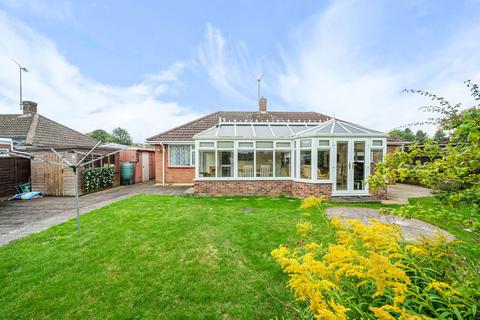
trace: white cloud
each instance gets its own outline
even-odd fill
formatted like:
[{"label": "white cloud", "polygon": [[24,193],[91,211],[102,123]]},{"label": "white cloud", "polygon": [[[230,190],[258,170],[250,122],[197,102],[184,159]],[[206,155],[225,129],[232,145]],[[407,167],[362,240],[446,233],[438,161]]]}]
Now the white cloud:
[{"label": "white cloud", "polygon": [[207,23],[204,41],[199,46],[198,52],[200,62],[206,70],[212,83],[218,91],[224,95],[237,99],[250,104],[255,103],[250,97],[244,94],[245,87],[248,87],[248,83],[254,84],[256,79],[255,70],[258,69],[250,65],[248,49],[246,43],[241,40],[229,46],[220,29],[216,28]]},{"label": "white cloud", "polygon": [[[463,80],[470,79],[480,81],[480,57],[473,52],[480,52],[480,43],[477,38],[480,31],[480,23],[476,22],[469,25],[459,25],[453,40],[446,47],[432,48],[430,56],[422,64],[415,62],[406,65],[379,65],[364,54],[372,46],[382,47],[382,43],[375,43],[372,36],[377,30],[384,28],[381,8],[376,8],[373,2],[366,3],[361,1],[335,1],[322,15],[314,16],[292,33],[292,41],[282,55],[284,59],[284,70],[278,73],[278,93],[289,105],[299,106],[328,114],[333,114],[340,118],[385,131],[394,127],[426,119],[429,117],[416,108],[429,102],[423,98],[401,93],[403,88],[427,89],[445,96],[453,102],[470,101],[467,90],[463,84]],[[430,133],[435,129],[429,128]]]},{"label": "white cloud", "polygon": [[142,82],[126,87],[116,87],[100,83],[83,75],[78,67],[68,62],[59,52],[53,42],[34,31],[24,24],[0,12],[0,71],[0,113],[19,113],[18,100],[18,68],[10,59],[14,58],[27,66],[31,71],[24,76],[24,100],[31,100],[38,103],[39,113],[82,132],[86,132],[99,128],[110,130],[119,126],[128,129],[135,141],[141,142],[148,137],[197,117],[197,113],[188,108],[181,106],[176,101],[166,101],[161,97],[164,93],[176,90],[181,84],[178,77],[186,66],[179,61],[166,70],[145,77]]}]

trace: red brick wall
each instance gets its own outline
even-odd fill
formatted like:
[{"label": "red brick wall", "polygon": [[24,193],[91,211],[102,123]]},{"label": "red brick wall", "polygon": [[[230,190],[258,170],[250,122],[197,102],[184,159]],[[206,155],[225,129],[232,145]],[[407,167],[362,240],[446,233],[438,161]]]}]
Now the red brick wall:
[{"label": "red brick wall", "polygon": [[292,181],[292,195],[297,196],[303,198],[310,196],[319,196],[323,195],[330,199],[332,192],[332,184],[325,184],[311,183]]},{"label": "red brick wall", "polygon": [[195,193],[202,195],[270,195],[274,196],[279,195],[291,195],[292,181],[278,180],[274,181],[270,180],[259,180],[253,181],[246,180],[228,181],[224,180],[208,181],[203,180],[199,181],[195,181]]},{"label": "red brick wall", "polygon": [[318,184],[292,181],[278,180],[258,180],[254,181],[250,180],[240,180],[236,181],[222,180],[214,180],[210,181],[200,180],[195,182],[195,193],[202,195],[274,195],[291,195],[304,198],[313,195],[318,196],[323,195],[330,198],[332,190],[331,184]]},{"label": "red brick wall", "polygon": [[400,146],[391,145],[387,145],[387,154],[392,154],[397,150],[395,149],[400,148]]},{"label": "red brick wall", "polygon": [[[194,167],[168,167],[168,145],[165,145],[165,160],[166,164],[165,169],[165,184],[185,183],[189,183],[193,184],[193,182],[195,175],[195,171]],[[156,172],[155,177],[157,183],[162,183],[163,176],[162,173],[163,167],[162,163],[163,159],[162,152],[162,147],[159,145],[155,145],[155,168]]]}]

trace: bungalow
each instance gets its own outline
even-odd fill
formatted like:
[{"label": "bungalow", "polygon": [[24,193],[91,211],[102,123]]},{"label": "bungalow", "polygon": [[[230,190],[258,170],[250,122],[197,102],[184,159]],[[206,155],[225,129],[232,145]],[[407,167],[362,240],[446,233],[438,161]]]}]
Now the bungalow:
[{"label": "bungalow", "polygon": [[[6,138],[12,141],[15,150],[25,152],[38,158],[55,162],[62,162],[59,156],[52,152],[51,147],[70,160],[80,159],[97,143],[94,139],[43,116],[37,112],[37,103],[29,101],[23,101],[23,114],[0,114],[0,138]],[[0,176],[11,177],[2,189],[5,194],[15,192],[15,183],[31,180],[31,191],[38,191],[48,195],[57,196],[74,196],[74,179],[73,170],[55,165],[39,161],[31,161],[22,158],[22,162],[17,158],[11,156],[4,150],[4,156],[0,161],[4,163],[0,168]],[[101,147],[96,149],[94,153],[89,156],[89,160],[99,159],[89,165],[89,167],[97,167],[110,166],[114,167],[114,185],[119,185],[120,179],[118,153],[105,158],[100,159],[103,155],[111,153],[111,149]],[[19,162],[23,168],[21,181],[18,180]],[[79,178],[79,186],[80,194],[84,192]],[[30,162],[28,166],[24,165],[25,160]],[[9,149],[11,147],[3,145],[3,149]],[[0,156],[2,153],[2,146],[0,142]]]},{"label": "bungalow", "polygon": [[[216,112],[146,139],[148,143],[155,146],[156,154],[156,179],[159,184],[194,184],[195,194],[224,195],[276,195],[283,194],[303,197],[311,195],[385,197],[385,191],[372,194],[369,190],[366,180],[378,161],[382,161],[387,151],[387,134],[345,121],[314,112],[267,112],[267,100],[262,97],[259,102],[259,110],[255,112]],[[394,147],[388,149],[393,152]]]}]

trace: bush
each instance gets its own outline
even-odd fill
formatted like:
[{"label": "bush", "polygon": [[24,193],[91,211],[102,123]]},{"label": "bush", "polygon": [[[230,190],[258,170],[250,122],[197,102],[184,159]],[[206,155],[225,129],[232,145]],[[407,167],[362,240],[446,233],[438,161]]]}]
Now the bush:
[{"label": "bush", "polygon": [[480,296],[478,267],[473,265],[456,255],[452,248],[456,244],[439,234],[430,239],[425,238],[415,243],[405,243],[397,226],[372,220],[370,225],[363,224],[358,220],[351,220],[343,223],[339,217],[330,221],[336,237],[335,243],[328,245],[317,242],[311,229],[303,224],[297,228],[304,240],[292,248],[283,245],[272,251],[272,256],[290,278],[287,285],[295,292],[297,299],[306,303],[311,314],[316,319],[425,319],[432,318],[455,319],[477,319],[480,315],[478,309]]},{"label": "bush", "polygon": [[103,167],[101,168],[92,168],[86,169],[82,171],[82,178],[83,190],[88,193],[88,192],[92,192],[107,188],[113,187],[114,167]]}]

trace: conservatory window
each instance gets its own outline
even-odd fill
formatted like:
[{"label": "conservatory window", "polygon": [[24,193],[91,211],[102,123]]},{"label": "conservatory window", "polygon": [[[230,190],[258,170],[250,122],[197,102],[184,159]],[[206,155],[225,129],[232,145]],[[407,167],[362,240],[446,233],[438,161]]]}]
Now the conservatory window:
[{"label": "conservatory window", "polygon": [[199,150],[199,176],[202,177],[215,177],[216,171],[215,162],[215,151],[205,151],[201,150],[200,152]]},{"label": "conservatory window", "polygon": [[233,149],[234,145],[233,141],[218,141],[217,144],[217,148],[221,149],[224,148],[228,148]]},{"label": "conservatory window", "polygon": [[234,154],[233,151],[218,151],[217,154],[218,163],[217,172],[218,172],[217,176],[220,177],[233,177],[233,158]]},{"label": "conservatory window", "polygon": [[376,164],[383,161],[383,149],[371,149],[371,154],[370,158],[371,162],[370,163],[370,171],[372,175],[375,172]]},{"label": "conservatory window", "polygon": [[300,150],[300,157],[299,161],[300,165],[300,178],[307,179],[311,179],[311,171],[312,173],[311,164],[311,150]]},{"label": "conservatory window", "polygon": [[201,148],[213,148],[215,146],[214,143],[215,142],[200,142],[199,145]]},{"label": "conservatory window", "polygon": [[252,150],[238,150],[238,177],[254,177],[254,151]]},{"label": "conservatory window", "polygon": [[291,175],[290,170],[291,172],[291,152],[286,150],[284,151],[277,150],[275,153],[275,177],[290,177]]},{"label": "conservatory window", "polygon": [[273,175],[273,150],[257,150],[256,153],[256,168],[257,172],[256,176],[259,177],[272,177]]},{"label": "conservatory window", "polygon": [[194,164],[194,159],[192,159],[192,152],[193,146],[189,145],[169,145],[169,153],[168,151],[169,159],[169,165],[172,166],[190,166]]},{"label": "conservatory window", "polygon": [[383,145],[383,141],[381,140],[373,140],[372,145],[373,146],[381,146]]},{"label": "conservatory window", "polygon": [[330,150],[326,149],[325,150],[319,149],[317,152],[317,180],[328,180],[330,177]]}]

